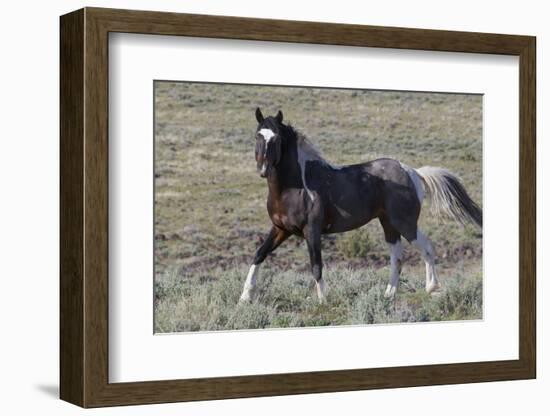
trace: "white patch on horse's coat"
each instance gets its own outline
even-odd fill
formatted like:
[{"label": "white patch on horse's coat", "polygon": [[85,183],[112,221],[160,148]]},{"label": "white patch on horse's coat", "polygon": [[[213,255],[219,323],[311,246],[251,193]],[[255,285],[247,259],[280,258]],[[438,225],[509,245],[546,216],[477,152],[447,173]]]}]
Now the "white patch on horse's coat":
[{"label": "white patch on horse's coat", "polygon": [[423,186],[421,177],[420,176],[415,169],[412,168],[405,164],[400,162],[401,166],[407,173],[414,185],[419,202],[422,204],[425,194]]},{"label": "white patch on horse's coat", "polygon": [[260,265],[256,265],[252,264],[250,268],[245,282],[243,287],[243,291],[240,298],[240,302],[248,302],[251,300],[254,289],[255,289]]},{"label": "white patch on horse's coat", "polygon": [[323,303],[325,299],[326,293],[326,284],[323,278],[321,278],[316,284],[317,293],[319,300],[320,303]]},{"label": "white patch on horse's coat", "polygon": [[310,141],[300,134],[297,141],[298,158],[298,162],[300,167],[302,179],[305,188],[312,202],[315,200],[315,196],[313,192],[311,192],[307,185],[305,177],[306,165],[308,161],[321,161],[329,167],[333,169],[338,170],[343,168],[340,166],[332,165],[322,157],[319,151]]},{"label": "white patch on horse's coat", "polygon": [[307,161],[321,161],[329,167],[336,170],[340,170],[342,167],[333,165],[331,164],[323,158],[320,152],[305,136],[298,132],[297,137],[298,163],[300,167],[303,184],[311,200],[314,201],[315,197],[314,193],[309,190],[306,183],[305,177],[305,173]]},{"label": "white patch on horse's coat", "polygon": [[338,212],[343,218],[347,218],[351,217],[351,214],[346,211],[337,205],[335,203],[334,206]]},{"label": "white patch on horse's coat", "polygon": [[315,200],[314,194],[311,192],[307,186],[305,175],[306,165],[307,161],[312,160],[316,160],[312,155],[304,151],[301,146],[298,145],[298,162],[300,167],[302,180],[305,189],[312,202]]},{"label": "white patch on horse's coat", "polygon": [[430,240],[419,230],[417,230],[417,238],[410,243],[419,248],[426,265],[426,285],[425,287],[427,292],[430,293],[440,288],[435,269],[435,252],[432,244]]},{"label": "white patch on horse's coat", "polygon": [[400,263],[402,260],[403,253],[403,249],[400,239],[394,244],[389,244],[390,250],[390,262],[391,268],[390,277],[390,281],[386,288],[384,296],[387,298],[391,298],[395,295],[399,282],[400,267],[401,267]]}]

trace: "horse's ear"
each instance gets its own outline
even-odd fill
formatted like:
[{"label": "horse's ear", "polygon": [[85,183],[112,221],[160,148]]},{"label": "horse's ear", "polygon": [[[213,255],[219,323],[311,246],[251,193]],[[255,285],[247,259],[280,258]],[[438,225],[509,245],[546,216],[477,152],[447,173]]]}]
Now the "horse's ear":
[{"label": "horse's ear", "polygon": [[259,107],[257,107],[255,114],[256,118],[258,122],[258,123],[262,123],[264,121],[264,117]]},{"label": "horse's ear", "polygon": [[282,111],[279,110],[276,116],[276,120],[280,123],[282,123],[283,119],[283,115]]}]

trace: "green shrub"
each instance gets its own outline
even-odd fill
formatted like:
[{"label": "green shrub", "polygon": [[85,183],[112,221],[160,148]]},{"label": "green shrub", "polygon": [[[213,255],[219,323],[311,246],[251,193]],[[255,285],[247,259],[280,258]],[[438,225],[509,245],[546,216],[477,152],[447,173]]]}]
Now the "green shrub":
[{"label": "green shrub", "polygon": [[337,240],[336,245],[338,251],[348,258],[362,258],[366,257],[368,253],[375,245],[373,239],[365,228],[361,228],[356,230],[345,233]]},{"label": "green shrub", "polygon": [[441,279],[443,288],[440,292],[430,295],[425,292],[422,265],[418,268],[416,274],[412,276],[405,272],[395,298],[391,300],[384,297],[389,269],[353,269],[340,266],[325,268],[324,276],[328,289],[326,303],[318,304],[313,278],[309,272],[301,273],[291,269],[283,271],[271,269],[266,265],[261,271],[254,300],[249,304],[238,303],[248,266],[242,265],[225,270],[220,268],[189,274],[167,273],[155,282],[155,332],[207,331],[268,328],[302,327],[336,325],[358,325],[403,322],[480,319],[482,315],[482,279],[480,274],[470,276],[460,272]]}]

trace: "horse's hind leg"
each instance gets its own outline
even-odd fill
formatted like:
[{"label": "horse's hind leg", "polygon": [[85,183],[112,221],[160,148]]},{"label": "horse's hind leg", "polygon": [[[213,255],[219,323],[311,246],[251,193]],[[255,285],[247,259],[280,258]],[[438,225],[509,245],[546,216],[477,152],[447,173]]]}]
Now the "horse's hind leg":
[{"label": "horse's hind leg", "polygon": [[278,246],[288,238],[289,234],[285,231],[277,227],[273,226],[271,229],[269,234],[264,242],[257,251],[255,257],[251,266],[244,284],[243,291],[240,297],[240,302],[248,302],[251,300],[256,284],[260,264],[264,261],[268,254],[275,250]]},{"label": "horse's hind leg", "polygon": [[425,287],[427,292],[430,293],[440,288],[440,284],[437,278],[435,267],[435,251],[431,242],[420,230],[417,230],[417,235],[415,240],[411,241],[411,245],[412,244],[420,249],[421,253],[426,265],[426,285]]},{"label": "horse's hind leg", "polygon": [[391,270],[390,275],[390,280],[386,288],[384,296],[387,298],[393,298],[396,292],[399,282],[399,278],[402,267],[402,260],[403,252],[400,233],[391,226],[384,216],[380,221],[384,230],[385,239],[390,249],[390,266]]}]

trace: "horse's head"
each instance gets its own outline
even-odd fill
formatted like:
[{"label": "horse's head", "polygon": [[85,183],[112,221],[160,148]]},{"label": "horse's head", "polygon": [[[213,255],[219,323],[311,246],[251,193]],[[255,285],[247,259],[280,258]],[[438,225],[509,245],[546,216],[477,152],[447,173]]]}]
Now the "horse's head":
[{"label": "horse's head", "polygon": [[264,118],[260,109],[258,107],[255,114],[258,124],[256,131],[256,142],[255,155],[258,171],[261,177],[266,177],[275,166],[280,162],[282,150],[282,142],[283,138],[282,133],[284,126],[282,123],[283,119],[283,114],[279,110],[276,116]]}]

